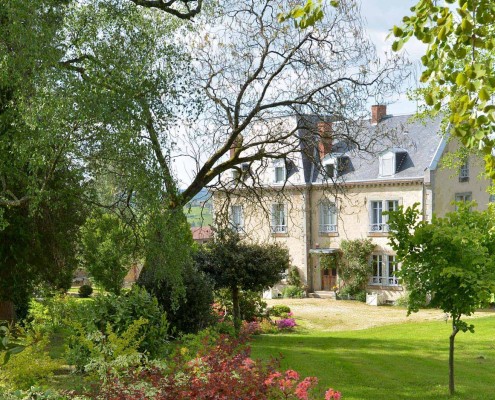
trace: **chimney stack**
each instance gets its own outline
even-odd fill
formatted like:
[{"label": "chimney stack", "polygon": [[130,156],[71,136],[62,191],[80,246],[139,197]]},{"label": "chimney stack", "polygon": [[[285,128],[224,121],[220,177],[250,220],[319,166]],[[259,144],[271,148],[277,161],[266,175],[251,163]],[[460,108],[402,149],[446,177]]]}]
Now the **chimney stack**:
[{"label": "chimney stack", "polygon": [[332,151],[332,122],[319,121],[317,124],[317,129],[319,138],[318,147],[320,158],[321,159]]},{"label": "chimney stack", "polygon": [[372,105],[371,108],[371,124],[373,125],[377,125],[386,115],[387,114],[386,105]]}]

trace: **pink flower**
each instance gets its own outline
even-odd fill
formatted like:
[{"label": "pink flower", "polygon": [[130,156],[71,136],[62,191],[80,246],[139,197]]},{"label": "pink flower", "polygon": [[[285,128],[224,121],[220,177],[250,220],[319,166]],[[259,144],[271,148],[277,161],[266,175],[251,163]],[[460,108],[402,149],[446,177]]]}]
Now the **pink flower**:
[{"label": "pink flower", "polygon": [[288,379],[297,380],[299,379],[299,375],[296,371],[292,370],[287,370],[285,373],[285,377]]},{"label": "pink flower", "polygon": [[326,391],[325,396],[325,400],[340,400],[341,398],[341,392],[335,391],[334,389],[330,388]]}]

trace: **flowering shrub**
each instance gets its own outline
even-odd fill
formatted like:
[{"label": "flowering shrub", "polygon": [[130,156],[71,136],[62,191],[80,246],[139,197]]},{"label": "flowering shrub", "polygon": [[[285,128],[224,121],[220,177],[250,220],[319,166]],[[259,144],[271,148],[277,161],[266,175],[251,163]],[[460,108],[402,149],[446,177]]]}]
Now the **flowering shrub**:
[{"label": "flowering shrub", "polygon": [[277,327],[281,330],[292,330],[296,325],[295,319],[291,318],[286,318],[276,321]]},{"label": "flowering shrub", "polygon": [[[309,392],[317,383],[317,378],[311,377],[301,379],[296,371],[289,370],[284,373],[275,371],[274,363],[267,365],[249,358],[250,350],[246,344],[253,326],[246,325],[237,339],[223,334],[213,344],[206,342],[204,348],[199,350],[195,358],[183,357],[182,352],[177,352],[169,367],[150,366],[130,370],[125,377],[114,377],[106,382],[92,397],[94,399],[131,400],[184,400],[188,399],[205,400],[261,400],[290,399],[307,400],[311,398]],[[340,393],[329,388],[325,400],[340,399]]]}]

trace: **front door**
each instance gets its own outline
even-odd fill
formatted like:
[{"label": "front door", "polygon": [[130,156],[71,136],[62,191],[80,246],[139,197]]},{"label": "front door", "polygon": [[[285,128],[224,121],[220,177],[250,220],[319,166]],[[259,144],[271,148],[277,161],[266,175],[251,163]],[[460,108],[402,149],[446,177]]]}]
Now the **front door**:
[{"label": "front door", "polygon": [[323,291],[331,291],[334,286],[336,286],[336,278],[337,272],[335,268],[331,268],[333,269],[325,269],[321,271],[322,284],[321,286]]}]

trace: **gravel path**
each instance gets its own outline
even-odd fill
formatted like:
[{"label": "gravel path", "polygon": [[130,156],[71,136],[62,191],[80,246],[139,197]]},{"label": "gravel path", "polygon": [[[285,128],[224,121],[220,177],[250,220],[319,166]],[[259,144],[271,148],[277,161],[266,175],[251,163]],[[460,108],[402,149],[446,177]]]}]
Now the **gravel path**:
[{"label": "gravel path", "polygon": [[[312,298],[305,299],[285,299],[265,300],[270,307],[277,304],[281,304],[288,305],[291,309],[299,323],[306,328],[323,331],[336,331],[357,330],[386,325],[410,322],[425,321],[440,321],[445,320],[445,315],[442,311],[434,309],[426,309],[412,314],[408,317],[405,308],[390,306],[369,306],[362,302]],[[475,318],[485,316],[495,316],[495,310],[480,310],[470,318]]]}]

